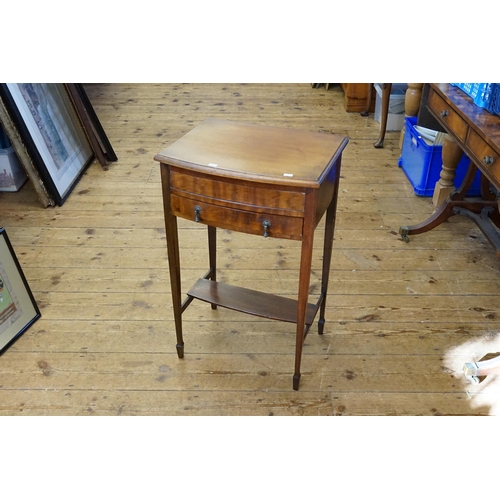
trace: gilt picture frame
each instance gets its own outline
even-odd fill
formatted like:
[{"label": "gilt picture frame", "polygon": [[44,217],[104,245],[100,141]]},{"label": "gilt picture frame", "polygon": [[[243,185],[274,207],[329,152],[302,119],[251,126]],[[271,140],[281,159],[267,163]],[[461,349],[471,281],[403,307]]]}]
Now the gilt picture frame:
[{"label": "gilt picture frame", "polygon": [[6,232],[5,228],[0,228],[0,355],[38,319],[41,317],[41,314]]},{"label": "gilt picture frame", "polygon": [[57,204],[61,206],[67,198],[83,173],[94,158],[94,153],[66,89],[64,84],[52,83],[6,83],[0,85],[0,94],[30,156],[48,190]]}]

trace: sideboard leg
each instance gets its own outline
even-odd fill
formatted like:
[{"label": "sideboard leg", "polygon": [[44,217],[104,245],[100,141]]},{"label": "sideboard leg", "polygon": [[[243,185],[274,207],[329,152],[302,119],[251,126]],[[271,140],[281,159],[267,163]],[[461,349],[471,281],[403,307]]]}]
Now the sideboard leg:
[{"label": "sideboard leg", "polygon": [[443,204],[455,189],[454,181],[458,165],[463,155],[463,151],[453,137],[447,134],[444,139],[442,151],[442,168],[440,174],[440,178],[436,183],[432,201],[435,206],[438,207]]}]

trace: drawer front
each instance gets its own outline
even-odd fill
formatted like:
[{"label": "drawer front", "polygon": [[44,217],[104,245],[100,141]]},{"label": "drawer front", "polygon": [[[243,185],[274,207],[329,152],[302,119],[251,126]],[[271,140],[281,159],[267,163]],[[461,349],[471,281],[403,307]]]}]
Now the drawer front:
[{"label": "drawer front", "polygon": [[299,217],[285,216],[240,210],[214,205],[206,202],[171,194],[171,209],[174,215],[187,219],[216,227],[252,234],[267,236],[286,239],[301,240],[302,236],[303,219]]},{"label": "drawer front", "polygon": [[467,146],[473,158],[476,162],[485,172],[489,173],[488,177],[495,181],[497,186],[500,184],[500,155],[487,144],[475,131],[471,129],[467,141]]},{"label": "drawer front", "polygon": [[451,108],[432,88],[429,93],[428,105],[436,114],[441,122],[447,127],[463,142],[465,142],[467,131],[467,123],[454,111]]},{"label": "drawer front", "polygon": [[269,209],[274,213],[300,216],[304,210],[305,196],[304,192],[283,189],[278,186],[265,187],[257,183],[251,184],[246,184],[238,181],[232,182],[201,176],[171,167],[170,174],[170,185],[172,192],[184,197],[200,199],[213,204],[232,207],[238,209],[246,209],[262,211]]}]

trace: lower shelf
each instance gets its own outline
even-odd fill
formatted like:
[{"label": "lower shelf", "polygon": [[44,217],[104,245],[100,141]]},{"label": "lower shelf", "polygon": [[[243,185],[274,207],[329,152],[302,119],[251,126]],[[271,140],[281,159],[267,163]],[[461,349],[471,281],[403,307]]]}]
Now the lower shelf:
[{"label": "lower shelf", "polygon": [[[253,315],[286,322],[297,323],[297,300],[282,297],[231,285],[224,284],[209,280],[200,278],[191,289],[187,295],[191,297],[223,307]],[[306,325],[311,325],[318,309],[318,305],[308,304],[306,314]]]}]

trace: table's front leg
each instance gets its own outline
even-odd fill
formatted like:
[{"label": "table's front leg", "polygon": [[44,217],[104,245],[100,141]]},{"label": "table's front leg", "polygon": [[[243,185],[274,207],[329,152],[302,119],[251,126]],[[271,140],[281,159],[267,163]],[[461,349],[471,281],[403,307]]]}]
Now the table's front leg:
[{"label": "table's front leg", "polygon": [[165,214],[167,250],[168,256],[170,277],[172,296],[172,301],[173,307],[177,341],[176,347],[179,359],[184,357],[184,346],[182,330],[181,288],[180,265],[180,260],[177,223],[177,218],[171,214]]},{"label": "table's front leg", "polygon": [[298,391],[301,375],[300,371],[302,351],[304,341],[306,322],[306,315],[308,300],[312,258],[313,250],[314,226],[313,221],[309,221],[305,218],[301,251],[297,312],[296,337],[295,368],[293,379],[293,389]]},{"label": "table's front leg", "polygon": [[177,217],[171,212],[170,197],[170,173],[168,165],[161,163],[161,179],[162,185],[165,223],[167,248],[172,298],[177,341],[176,347],[179,359],[184,357],[184,345],[182,331],[182,318],[181,289],[180,262],[180,257],[178,235]]}]

